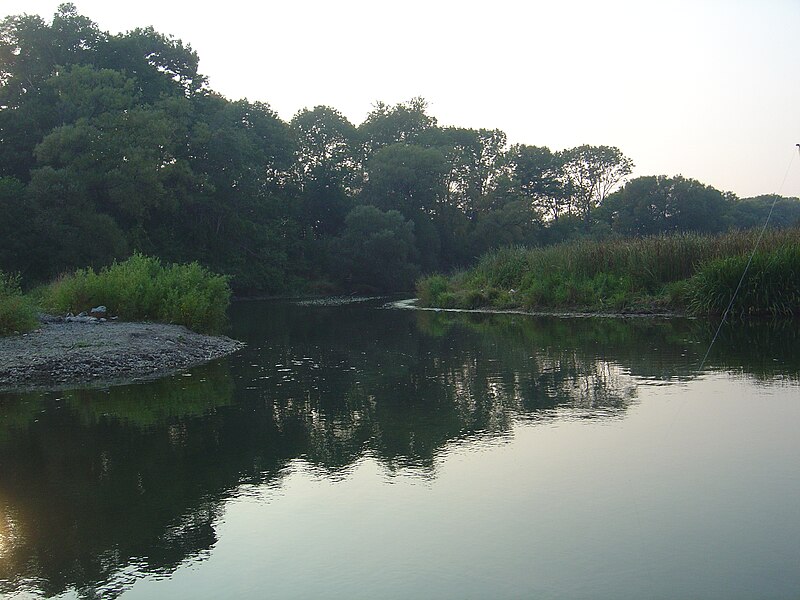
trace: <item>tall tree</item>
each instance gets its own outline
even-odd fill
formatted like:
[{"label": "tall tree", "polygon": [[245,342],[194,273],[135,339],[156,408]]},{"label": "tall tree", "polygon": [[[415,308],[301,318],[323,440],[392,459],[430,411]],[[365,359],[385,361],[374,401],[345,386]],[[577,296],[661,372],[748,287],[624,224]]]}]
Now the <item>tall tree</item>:
[{"label": "tall tree", "polygon": [[561,153],[554,153],[547,147],[516,145],[510,149],[508,160],[510,167],[511,190],[515,196],[530,203],[531,207],[549,221],[556,221],[570,210],[570,188],[564,172],[563,157]]},{"label": "tall tree", "polygon": [[491,196],[504,169],[504,152],[506,144],[506,134],[499,130],[452,128],[444,128],[437,137],[439,143],[447,158],[449,169],[446,186],[447,201],[461,210],[471,219],[475,219],[478,214],[488,212],[492,207]]},{"label": "tall tree", "polygon": [[744,229],[762,226],[766,221],[768,215],[772,212],[769,222],[771,227],[785,227],[800,226],[800,199],[793,197],[784,197],[773,195],[764,195],[756,197],[739,199],[731,197],[731,223],[733,227]]},{"label": "tall tree", "polygon": [[358,206],[348,214],[343,235],[334,241],[332,254],[334,261],[333,269],[348,287],[367,287],[382,291],[409,290],[413,285],[418,269],[416,265],[417,251],[415,245],[414,224],[406,219],[396,210],[383,211],[373,206]]},{"label": "tall tree", "polygon": [[96,58],[97,47],[106,38],[92,21],[79,15],[73,4],[61,4],[49,25],[40,17],[27,15],[6,17],[0,24],[0,175],[10,175],[26,182],[35,163],[32,150],[58,121],[58,114],[53,110],[54,92],[46,82],[61,69],[71,64],[88,64]]},{"label": "tall tree", "polygon": [[204,91],[207,79],[198,72],[199,57],[192,47],[175,38],[157,32],[151,27],[135,29],[129,32],[108,37],[106,42],[98,50],[97,65],[120,71],[135,81],[139,92],[145,102],[155,102],[164,95],[172,96],[176,95],[188,97]]},{"label": "tall tree", "polygon": [[422,97],[416,97],[407,102],[403,102],[390,106],[382,102],[378,102],[358,129],[363,138],[365,151],[368,157],[385,146],[401,143],[406,144],[420,144],[425,133],[436,127],[437,120],[427,114],[427,103]]},{"label": "tall tree", "polygon": [[621,189],[609,196],[602,210],[616,233],[639,236],[670,232],[686,232],[691,231],[711,233],[723,231],[728,227],[727,214],[731,205],[722,192],[692,179],[687,179],[680,176],[672,177],[662,176],[640,177],[632,180]]},{"label": "tall tree", "polygon": [[159,236],[163,245],[173,245],[182,260],[194,256],[213,268],[234,275],[239,289],[256,289],[276,291],[285,283],[290,247],[299,237],[295,222],[288,218],[287,197],[281,192],[293,160],[293,146],[288,127],[265,103],[231,102],[212,93],[194,98],[191,127],[186,145],[187,160],[195,187],[182,200],[177,210],[164,221]]},{"label": "tall tree", "polygon": [[344,223],[344,218],[352,204],[352,198],[363,188],[363,161],[356,128],[337,110],[323,106],[318,106],[313,109],[304,109],[293,118],[290,126],[295,144],[294,176],[300,191],[302,210],[298,216],[311,228],[316,236],[337,234]]},{"label": "tall tree", "polygon": [[371,203],[386,210],[393,209],[398,210],[408,219],[421,212],[431,214],[436,212],[437,205],[444,199],[447,164],[444,155],[439,150],[406,144],[394,144],[385,147],[375,153],[367,163],[368,173],[368,183],[364,193]]},{"label": "tall tree", "polygon": [[584,145],[563,151],[562,156],[565,181],[571,193],[572,204],[577,214],[583,220],[584,230],[588,231],[591,225],[593,212],[623,179],[632,172],[633,162],[622,154],[618,148],[609,146],[599,146]]}]

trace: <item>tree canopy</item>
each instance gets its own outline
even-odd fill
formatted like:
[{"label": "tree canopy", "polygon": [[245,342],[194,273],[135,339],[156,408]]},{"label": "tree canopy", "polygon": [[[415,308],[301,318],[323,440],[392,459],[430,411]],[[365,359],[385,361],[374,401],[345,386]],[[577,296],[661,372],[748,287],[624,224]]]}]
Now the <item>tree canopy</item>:
[{"label": "tree canopy", "polygon": [[78,267],[100,267],[139,251],[170,261],[195,261],[230,276],[237,292],[279,293],[315,289],[399,289],[410,287],[416,274],[466,266],[483,252],[508,244],[543,245],[577,236],[640,235],[680,231],[718,231],[761,224],[775,201],[774,226],[792,226],[800,220],[800,201],[793,198],[741,199],[684,177],[650,176],[627,181],[634,164],[618,147],[585,145],[555,151],[543,145],[508,144],[505,131],[440,125],[420,96],[395,105],[379,102],[358,126],[333,107],[317,106],[301,110],[287,123],[264,102],[228,99],[210,89],[192,46],[147,27],[118,34],[105,32],[72,4],[62,4],[50,21],[31,15],[8,16],[0,22],[0,270],[20,273],[28,286]]}]

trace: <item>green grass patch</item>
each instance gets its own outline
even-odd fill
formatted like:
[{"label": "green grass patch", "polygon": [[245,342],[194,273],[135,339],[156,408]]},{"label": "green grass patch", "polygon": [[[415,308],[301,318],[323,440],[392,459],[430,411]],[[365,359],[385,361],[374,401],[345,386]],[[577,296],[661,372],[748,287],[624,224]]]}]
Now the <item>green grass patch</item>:
[{"label": "green grass patch", "polygon": [[[646,312],[666,310],[691,311],[697,313],[722,312],[730,298],[758,237],[758,230],[716,236],[693,234],[665,235],[643,238],[594,241],[584,240],[543,248],[505,248],[483,255],[474,268],[446,277],[436,274],[417,282],[418,297],[423,305],[451,308],[521,308],[529,310],[578,310],[608,312]],[[797,314],[800,229],[768,231],[760,245],[761,251],[754,260],[748,278],[734,309],[745,314]]]},{"label": "green grass patch", "polygon": [[0,271],[0,335],[7,335],[26,332],[35,328],[38,323],[35,309],[31,301],[23,295],[20,288],[18,276],[6,274]]},{"label": "green grass patch", "polygon": [[760,251],[755,254],[743,279],[749,256],[740,256],[717,259],[707,263],[689,280],[686,292],[689,310],[696,314],[722,314],[728,307],[740,281],[741,285],[731,305],[731,314],[735,316],[765,315],[780,316],[800,316],[800,245],[787,245],[768,251]]},{"label": "green grass patch", "polygon": [[70,312],[79,313],[100,305],[106,306],[110,314],[116,315],[125,320],[139,320],[181,324],[200,332],[215,333],[221,331],[227,321],[227,311],[231,294],[227,277],[211,273],[197,263],[183,264],[162,264],[158,258],[144,256],[138,253],[123,262],[117,262],[97,272],[90,268],[78,270],[74,274],[63,276],[39,292],[43,309],[60,314]]}]

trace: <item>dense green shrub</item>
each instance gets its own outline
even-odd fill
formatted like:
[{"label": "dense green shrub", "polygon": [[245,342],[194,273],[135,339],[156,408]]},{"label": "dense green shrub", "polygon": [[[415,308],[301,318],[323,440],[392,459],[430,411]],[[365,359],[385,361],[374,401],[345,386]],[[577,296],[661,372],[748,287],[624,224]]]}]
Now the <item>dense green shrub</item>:
[{"label": "dense green shrub", "polygon": [[34,329],[38,322],[35,311],[30,301],[22,295],[19,285],[19,278],[13,275],[9,275],[0,271],[0,335],[7,335],[19,332],[25,332]]},{"label": "dense green shrub", "polygon": [[124,262],[117,262],[97,272],[90,268],[79,270],[71,275],[63,276],[44,290],[42,302],[45,309],[59,313],[88,311],[94,306],[105,305],[110,313],[126,320],[146,320],[181,324],[198,331],[219,332],[226,322],[226,313],[231,294],[227,278],[210,272],[197,263],[183,264],[163,264],[156,258],[135,254]]}]

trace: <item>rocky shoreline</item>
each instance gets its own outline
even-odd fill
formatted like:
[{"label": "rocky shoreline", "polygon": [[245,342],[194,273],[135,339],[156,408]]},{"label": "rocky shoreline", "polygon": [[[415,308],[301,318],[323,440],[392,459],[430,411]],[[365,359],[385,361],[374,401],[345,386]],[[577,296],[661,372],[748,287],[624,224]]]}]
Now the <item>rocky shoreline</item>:
[{"label": "rocky shoreline", "polygon": [[73,387],[104,386],[157,378],[231,354],[244,347],[244,343],[222,336],[209,336],[196,333],[178,325],[92,320],[68,320],[64,318],[44,317],[40,328],[30,333],[0,338],[0,391],[47,390],[63,389]]}]

